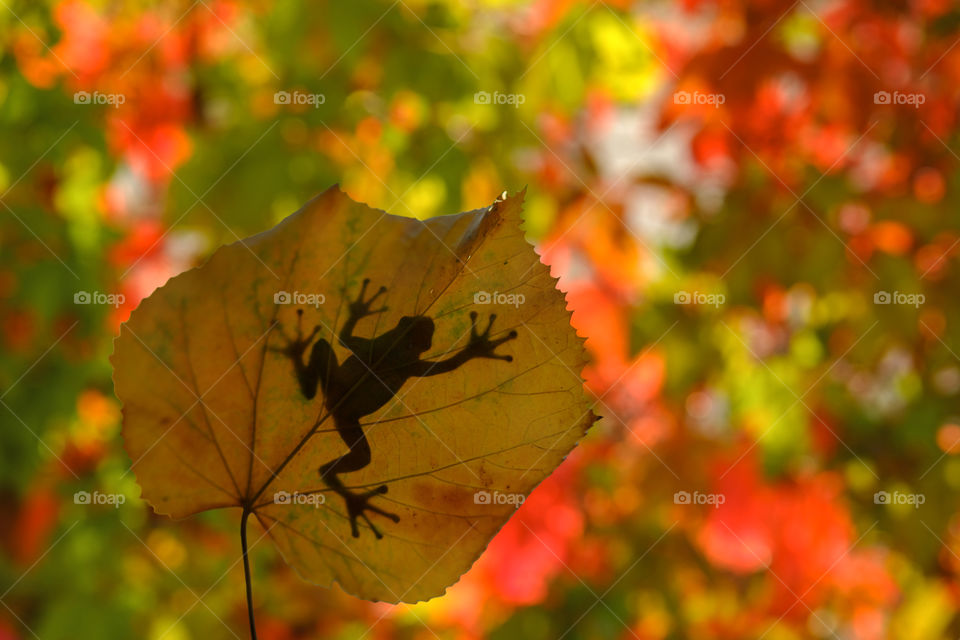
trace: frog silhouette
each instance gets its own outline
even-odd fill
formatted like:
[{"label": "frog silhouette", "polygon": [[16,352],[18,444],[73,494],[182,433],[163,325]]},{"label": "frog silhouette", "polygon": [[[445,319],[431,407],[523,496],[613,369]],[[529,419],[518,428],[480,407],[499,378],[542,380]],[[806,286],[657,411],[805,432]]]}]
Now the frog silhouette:
[{"label": "frog silhouette", "polygon": [[[366,468],[372,462],[372,453],[360,420],[378,410],[393,398],[410,378],[430,377],[450,372],[474,359],[492,359],[512,362],[512,356],[494,352],[498,346],[517,337],[515,330],[500,338],[491,339],[491,331],[497,315],[490,313],[485,330],[478,332],[478,314],[471,311],[471,329],[468,344],[445,359],[436,360],[422,359],[422,354],[431,348],[436,327],[432,318],[421,315],[401,317],[395,327],[371,339],[353,335],[357,323],[365,317],[386,311],[387,307],[371,309],[373,302],[388,291],[384,286],[364,300],[370,280],[364,279],[358,297],[349,304],[347,318],[336,339],[351,353],[341,364],[327,339],[317,337],[321,327],[315,326],[306,337],[302,331],[303,309],[297,309],[297,334],[291,338],[280,328],[285,345],[272,348],[290,359],[302,394],[306,399],[314,399],[318,390],[322,391],[324,406],[332,418],[337,432],[348,449],[347,453],[320,466],[319,474],[329,488],[344,500],[353,537],[359,537],[358,518],[362,518],[379,540],[383,535],[366,514],[370,512],[399,523],[399,516],[370,503],[372,498],[388,493],[386,484],[361,493],[345,487],[339,476]],[[309,358],[304,359],[309,347]]]}]

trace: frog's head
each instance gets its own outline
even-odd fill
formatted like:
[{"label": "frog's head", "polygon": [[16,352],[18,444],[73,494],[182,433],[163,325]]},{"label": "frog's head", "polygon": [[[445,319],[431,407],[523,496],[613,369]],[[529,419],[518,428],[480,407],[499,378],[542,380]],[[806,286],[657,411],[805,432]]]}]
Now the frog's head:
[{"label": "frog's head", "polygon": [[426,316],[403,316],[399,321],[397,325],[397,330],[400,335],[404,345],[408,347],[411,352],[418,355],[429,349],[432,344],[432,339],[435,329],[435,325],[432,319]]}]

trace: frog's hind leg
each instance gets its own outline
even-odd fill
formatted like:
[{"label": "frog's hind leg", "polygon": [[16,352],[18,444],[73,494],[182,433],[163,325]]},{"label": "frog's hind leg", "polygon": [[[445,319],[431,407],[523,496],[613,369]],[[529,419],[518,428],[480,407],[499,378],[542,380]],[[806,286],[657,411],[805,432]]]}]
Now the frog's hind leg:
[{"label": "frog's hind leg", "polygon": [[321,466],[319,472],[322,478],[333,491],[344,499],[353,537],[360,537],[357,522],[358,517],[364,520],[378,539],[383,537],[381,533],[364,512],[369,511],[383,516],[395,522],[399,522],[399,516],[369,504],[370,498],[387,493],[387,485],[381,485],[371,490],[356,493],[345,487],[338,475],[359,470],[366,467],[371,462],[371,449],[362,428],[358,422],[342,423],[336,420],[336,429],[350,450],[346,454]]}]

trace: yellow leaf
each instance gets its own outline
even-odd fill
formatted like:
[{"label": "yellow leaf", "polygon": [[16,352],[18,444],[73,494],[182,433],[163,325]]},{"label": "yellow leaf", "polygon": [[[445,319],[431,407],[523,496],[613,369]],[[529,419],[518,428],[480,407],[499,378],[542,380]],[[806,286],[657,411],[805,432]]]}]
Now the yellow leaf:
[{"label": "yellow leaf", "polygon": [[523,498],[560,463],[594,420],[579,375],[585,358],[581,340],[571,328],[563,294],[524,236],[521,217],[522,194],[498,201],[486,209],[422,221],[390,215],[354,202],[334,186],[269,231],[218,250],[204,266],[175,277],[143,302],[121,329],[112,359],[116,392],[123,403],[123,435],[143,496],[157,512],[179,518],[214,508],[237,507],[263,525],[285,558],[307,581],[327,586],[336,581],[351,594],[372,600],[415,602],[439,595],[469,568]]}]

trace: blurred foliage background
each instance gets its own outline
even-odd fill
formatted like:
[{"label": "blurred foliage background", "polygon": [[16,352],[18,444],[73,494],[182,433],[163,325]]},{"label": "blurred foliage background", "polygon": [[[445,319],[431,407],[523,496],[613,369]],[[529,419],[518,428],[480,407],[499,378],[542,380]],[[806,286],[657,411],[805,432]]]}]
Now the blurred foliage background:
[{"label": "blurred foliage background", "polygon": [[[529,234],[565,289],[593,359],[584,376],[603,419],[556,473],[534,493],[473,569],[442,598],[410,607],[369,603],[300,582],[257,529],[252,532],[258,623],[262,638],[753,638],[930,639],[960,637],[960,456],[957,218],[960,9],[946,0],[689,0],[661,1],[357,0],[350,2],[0,0],[0,605],[0,639],[146,638],[152,640],[247,637],[236,513],[218,511],[176,523],[154,515],[142,501],[122,445],[108,358],[119,323],[156,287],[226,243],[267,228],[335,182],[357,200],[396,214],[422,217],[487,206],[502,191],[526,188]],[[124,495],[122,505],[76,503],[80,491]]]}]

